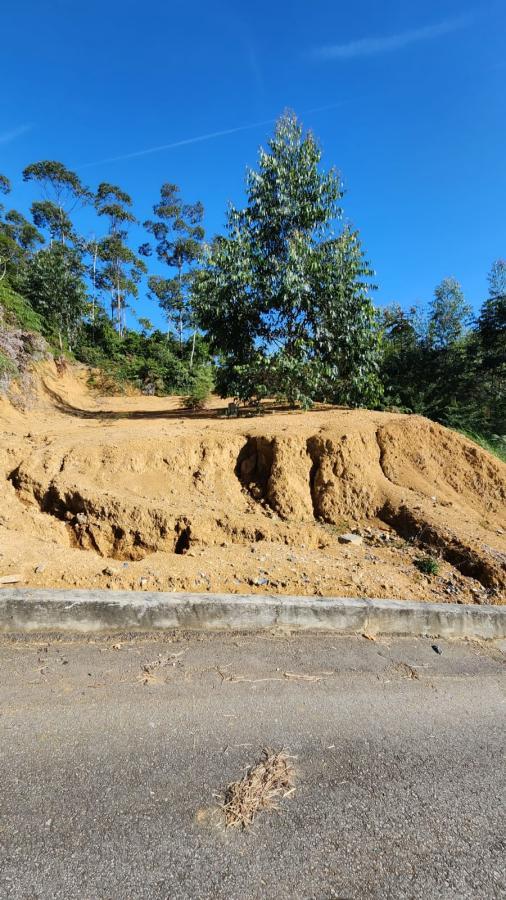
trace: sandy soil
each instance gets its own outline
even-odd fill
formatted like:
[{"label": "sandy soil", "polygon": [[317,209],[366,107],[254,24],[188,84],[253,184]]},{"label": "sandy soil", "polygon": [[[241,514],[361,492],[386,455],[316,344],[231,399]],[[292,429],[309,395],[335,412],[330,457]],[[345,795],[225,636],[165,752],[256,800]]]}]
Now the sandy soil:
[{"label": "sandy soil", "polygon": [[[85,369],[73,369],[59,374],[51,364],[40,370],[30,408],[21,409],[27,398],[0,399],[0,580],[19,575],[20,585],[334,595],[401,598],[468,603],[506,603],[506,466],[464,438],[419,416],[340,409],[321,409],[308,412],[271,411],[257,417],[226,418],[221,400],[200,414],[182,412],[177,398],[101,397],[87,390]],[[414,561],[429,553],[440,559],[439,575],[427,576],[418,571]],[[342,544],[342,534],[351,530],[362,535],[361,545]]]}]

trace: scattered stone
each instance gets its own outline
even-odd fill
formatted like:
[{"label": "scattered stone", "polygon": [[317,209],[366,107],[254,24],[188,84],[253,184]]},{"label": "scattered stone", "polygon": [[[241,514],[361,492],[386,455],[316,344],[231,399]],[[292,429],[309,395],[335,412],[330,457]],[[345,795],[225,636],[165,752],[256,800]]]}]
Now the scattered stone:
[{"label": "scattered stone", "polygon": [[38,564],[35,568],[34,571],[36,574],[40,574],[44,572],[46,568],[46,566],[44,563],[40,563],[42,564]]},{"label": "scattered stone", "polygon": [[0,577],[0,584],[12,584],[21,582],[25,579],[20,575],[8,575]]},{"label": "scattered stone", "polygon": [[139,581],[140,586],[141,588],[145,588],[148,584],[149,580],[147,577],[141,577]]},{"label": "scattered stone", "polygon": [[436,654],[441,655],[442,655],[442,650],[437,644],[433,644],[432,647],[433,650]]},{"label": "scattered stone", "polygon": [[112,576],[118,573],[117,572],[116,570],[109,566],[108,566],[102,570],[102,574],[106,575],[107,576]]},{"label": "scattered stone", "polygon": [[84,525],[88,524],[88,517],[83,513],[77,513],[76,518],[76,522],[80,525]]},{"label": "scattered stone", "polygon": [[363,539],[360,535],[352,533],[345,533],[340,535],[339,536],[339,542],[347,544],[360,545],[363,543]]}]

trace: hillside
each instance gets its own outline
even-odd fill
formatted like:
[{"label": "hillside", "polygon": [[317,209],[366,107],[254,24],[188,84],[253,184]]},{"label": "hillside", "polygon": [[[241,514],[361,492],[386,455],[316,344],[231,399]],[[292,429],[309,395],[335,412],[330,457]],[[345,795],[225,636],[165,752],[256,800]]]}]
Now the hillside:
[{"label": "hillside", "polygon": [[[505,602],[506,581],[506,465],[463,437],[420,416],[331,408],[302,412],[273,410],[251,418],[226,419],[221,400],[200,414],[180,410],[177,398],[101,397],[88,390],[86,369],[77,367],[59,373],[53,363],[40,363],[31,407],[23,412],[4,397],[0,402],[2,500],[0,514],[0,576],[19,575],[23,585],[368,596],[459,602]],[[426,575],[416,567],[427,555],[439,560],[438,574]],[[342,532],[359,532],[362,544],[342,544]]]}]

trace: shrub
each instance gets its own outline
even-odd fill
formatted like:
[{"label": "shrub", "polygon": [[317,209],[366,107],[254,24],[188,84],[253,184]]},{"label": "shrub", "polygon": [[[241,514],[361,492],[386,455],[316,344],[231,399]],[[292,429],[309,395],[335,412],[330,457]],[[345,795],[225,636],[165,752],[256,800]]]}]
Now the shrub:
[{"label": "shrub", "polygon": [[214,386],[212,369],[208,366],[203,366],[196,370],[192,386],[188,395],[182,398],[181,404],[183,408],[198,410],[204,409]]},{"label": "shrub", "polygon": [[434,576],[438,575],[440,570],[440,565],[438,561],[432,557],[427,557],[419,558],[414,561],[414,565],[418,568],[420,572],[427,575]]}]

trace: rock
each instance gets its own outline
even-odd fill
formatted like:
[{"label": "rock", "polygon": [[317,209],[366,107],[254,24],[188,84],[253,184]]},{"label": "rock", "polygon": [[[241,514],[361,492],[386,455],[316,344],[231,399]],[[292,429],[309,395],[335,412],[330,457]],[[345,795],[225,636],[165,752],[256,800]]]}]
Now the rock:
[{"label": "rock", "polygon": [[149,580],[147,577],[141,577],[139,581],[140,586],[141,588],[145,588],[148,584]]},{"label": "rock", "polygon": [[84,525],[88,523],[88,517],[83,513],[77,513],[76,518],[77,523],[80,525]]},{"label": "rock", "polygon": [[431,645],[434,652],[439,655],[442,655],[442,649],[436,644],[432,644],[434,645]]},{"label": "rock", "polygon": [[0,576],[0,584],[14,584],[20,582],[24,580],[22,576],[18,574],[14,574],[12,575]]},{"label": "rock", "polygon": [[44,572],[46,568],[46,566],[44,563],[40,563],[42,564],[38,564],[35,568],[34,571],[36,574],[40,574]]},{"label": "rock", "polygon": [[363,539],[360,535],[352,533],[346,533],[339,535],[339,542],[347,544],[360,545],[363,543]]},{"label": "rock", "polygon": [[109,576],[113,576],[113,575],[117,574],[116,570],[109,566],[108,566],[102,570],[102,574]]}]

